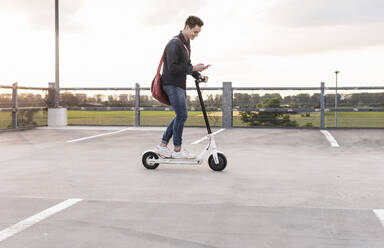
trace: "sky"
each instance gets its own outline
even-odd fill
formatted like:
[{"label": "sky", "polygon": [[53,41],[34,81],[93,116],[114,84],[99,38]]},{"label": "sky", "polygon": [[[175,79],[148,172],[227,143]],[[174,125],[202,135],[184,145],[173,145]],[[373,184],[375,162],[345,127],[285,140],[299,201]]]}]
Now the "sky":
[{"label": "sky", "polygon": [[[168,41],[183,29],[186,18],[190,15],[199,16],[205,23],[198,37],[191,42],[192,52],[192,64],[202,63],[213,65],[203,73],[208,76],[210,81],[207,86],[219,86],[224,82],[232,82],[233,86],[260,87],[318,87],[322,81],[331,88],[335,83],[335,71],[339,69],[338,86],[384,86],[384,74],[382,67],[384,55],[384,0],[220,0],[143,0],[139,1],[123,0],[60,0],[60,87],[133,87],[137,83],[144,87],[149,86],[154,76],[164,48]],[[16,82],[24,86],[46,86],[55,80],[55,31],[54,0],[0,0],[0,85],[9,85]],[[189,77],[187,86],[193,86],[193,79]]]}]

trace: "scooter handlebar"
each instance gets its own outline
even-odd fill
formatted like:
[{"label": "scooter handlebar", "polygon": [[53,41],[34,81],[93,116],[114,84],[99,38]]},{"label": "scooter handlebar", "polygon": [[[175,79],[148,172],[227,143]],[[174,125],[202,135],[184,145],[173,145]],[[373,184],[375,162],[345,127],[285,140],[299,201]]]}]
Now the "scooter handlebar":
[{"label": "scooter handlebar", "polygon": [[200,84],[199,83],[205,82],[205,77],[199,76],[195,81],[196,84]]}]

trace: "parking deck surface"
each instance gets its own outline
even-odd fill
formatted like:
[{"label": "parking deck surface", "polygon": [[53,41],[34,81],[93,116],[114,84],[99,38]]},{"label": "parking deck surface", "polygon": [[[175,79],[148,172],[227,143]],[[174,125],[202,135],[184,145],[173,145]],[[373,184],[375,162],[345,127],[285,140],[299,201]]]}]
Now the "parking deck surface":
[{"label": "parking deck surface", "polygon": [[[163,128],[89,127],[68,127],[56,129],[42,128],[17,132],[0,132],[0,248],[35,247],[209,247],[317,247],[384,248],[384,179],[384,130],[328,130],[340,147],[332,147],[329,141],[319,130],[281,129],[227,129],[215,136],[218,149],[226,154],[228,161],[227,168],[221,172],[212,172],[206,162],[201,166],[185,165],[161,165],[155,170],[147,170],[142,165],[140,156],[143,151],[155,147],[161,137]],[[195,145],[190,144],[206,135],[205,128],[184,128],[184,145],[189,150],[198,154],[207,141]],[[76,203],[41,219],[34,216],[69,199],[81,199]],[[17,229],[26,226],[24,221],[31,217],[33,224],[24,229]]]}]

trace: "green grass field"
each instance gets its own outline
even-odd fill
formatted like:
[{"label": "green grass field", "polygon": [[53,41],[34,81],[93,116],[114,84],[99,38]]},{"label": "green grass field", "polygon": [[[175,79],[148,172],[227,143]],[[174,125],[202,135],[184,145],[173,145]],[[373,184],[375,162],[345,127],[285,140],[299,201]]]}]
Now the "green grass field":
[{"label": "green grass field", "polygon": [[[338,127],[352,127],[375,128],[384,128],[384,112],[339,112],[338,115]],[[297,121],[300,127],[308,126],[316,127],[320,128],[320,122],[321,118],[319,112],[312,112],[309,117],[304,117],[300,114],[290,115],[290,119]],[[335,112],[325,112],[325,127],[335,127]],[[234,126],[243,126],[246,124],[241,121],[240,117],[235,117],[233,122]]]},{"label": "green grass field", "polygon": [[[134,111],[68,111],[68,123],[71,125],[81,124],[82,125],[134,125]],[[338,114],[338,127],[384,127],[384,112],[342,112]],[[141,111],[140,118],[140,124],[143,126],[166,126],[175,116],[172,111]],[[300,127],[311,125],[314,127],[320,127],[320,112],[310,113],[310,117],[304,117],[300,114],[290,115],[291,120],[296,120]],[[200,111],[190,111],[186,126],[203,126],[205,125],[203,117]],[[222,126],[222,118],[219,112],[209,112],[209,121],[212,126]],[[334,127],[334,112],[325,112],[325,127]],[[233,118],[233,125],[239,127],[248,125],[242,121],[240,117],[235,115]]]},{"label": "green grass field", "polygon": [[12,125],[12,113],[8,112],[0,112],[0,128],[6,128]]},{"label": "green grass field", "polygon": [[[71,125],[126,125],[133,126],[135,123],[135,111],[68,111],[68,124]],[[143,126],[164,126],[168,125],[171,120],[175,117],[174,112],[170,111],[140,111],[140,124]],[[200,112],[196,111],[190,111],[186,126],[200,126],[204,125],[204,120]],[[214,117],[210,117],[210,122],[212,126],[216,126],[221,125],[221,117]]]},{"label": "green grass field", "polygon": [[[68,123],[72,125],[80,124],[83,125],[134,125],[134,111],[68,111]],[[384,127],[384,112],[342,112],[338,114],[338,127]],[[166,126],[175,116],[172,111],[141,111],[140,122],[141,126]],[[291,120],[296,120],[300,127],[310,125],[314,127],[320,127],[320,112],[310,113],[310,117],[304,117],[300,114],[290,115]],[[205,125],[203,117],[200,111],[190,111],[186,126],[203,126]],[[212,126],[221,126],[222,122],[222,118],[219,112],[208,112],[209,120]],[[334,112],[325,112],[325,123],[326,127],[334,127]],[[233,126],[247,126],[247,124],[243,122],[239,116],[235,115],[233,118]]]},{"label": "green grass field", "polygon": [[[18,115],[18,126],[20,127],[41,126],[47,125],[47,111],[36,111],[28,117],[28,111],[20,111]],[[12,113],[10,112],[0,112],[0,128],[4,129],[5,128],[11,128],[12,126]]]},{"label": "green grass field", "polygon": [[[70,111],[68,113],[68,125],[112,125],[133,126],[135,123],[135,111]],[[338,114],[338,127],[351,127],[384,128],[384,112],[342,112]],[[170,111],[141,111],[140,122],[141,126],[166,126],[175,117],[174,112]],[[311,125],[314,127],[320,127],[320,112],[310,113],[310,117],[304,117],[300,114],[290,115],[291,120],[296,120],[300,127]],[[186,126],[205,126],[203,117],[200,111],[190,111]],[[47,125],[47,111],[39,111],[34,113],[32,121],[39,125]],[[12,122],[12,114],[8,112],[0,112],[0,128],[6,128],[11,126]],[[208,112],[210,124],[214,127],[220,127],[222,124],[221,112]],[[325,127],[334,127],[334,112],[325,112]],[[246,123],[242,122],[239,116],[236,113],[233,118],[233,125],[237,127],[247,127]],[[28,122],[25,114],[22,116],[19,115],[19,123],[24,126],[30,126],[34,124]]]}]

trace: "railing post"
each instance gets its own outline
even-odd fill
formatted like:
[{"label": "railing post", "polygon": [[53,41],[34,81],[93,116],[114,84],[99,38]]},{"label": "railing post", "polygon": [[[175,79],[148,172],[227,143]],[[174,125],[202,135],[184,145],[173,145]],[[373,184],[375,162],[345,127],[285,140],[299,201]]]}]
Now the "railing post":
[{"label": "railing post", "polygon": [[18,84],[17,82],[13,84],[12,97],[12,128],[16,129],[18,125],[18,101],[17,97],[18,95],[17,90]]},{"label": "railing post", "polygon": [[321,91],[320,98],[321,114],[321,129],[324,129],[325,127],[325,113],[324,115],[325,111],[325,83],[323,82],[321,82]]},{"label": "railing post", "polygon": [[233,97],[232,82],[223,82],[222,102],[222,127],[225,128],[232,128],[233,126]]},{"label": "railing post", "polygon": [[135,126],[140,126],[140,86],[137,82],[136,84],[135,91],[136,95],[135,93]]}]

